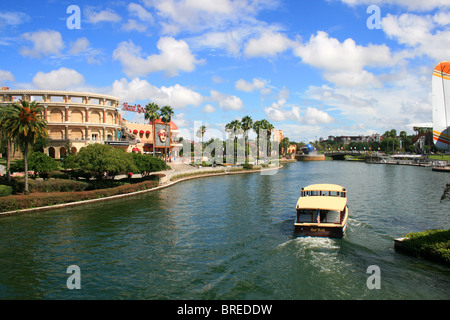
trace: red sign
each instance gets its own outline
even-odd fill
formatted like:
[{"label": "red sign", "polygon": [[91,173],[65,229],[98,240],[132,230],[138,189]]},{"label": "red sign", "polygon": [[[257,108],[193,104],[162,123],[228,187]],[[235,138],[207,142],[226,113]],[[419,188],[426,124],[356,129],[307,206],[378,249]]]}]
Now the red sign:
[{"label": "red sign", "polygon": [[141,105],[130,105],[126,102],[124,102],[123,105],[122,110],[125,111],[129,111],[141,113],[146,113],[145,108],[141,107]]}]

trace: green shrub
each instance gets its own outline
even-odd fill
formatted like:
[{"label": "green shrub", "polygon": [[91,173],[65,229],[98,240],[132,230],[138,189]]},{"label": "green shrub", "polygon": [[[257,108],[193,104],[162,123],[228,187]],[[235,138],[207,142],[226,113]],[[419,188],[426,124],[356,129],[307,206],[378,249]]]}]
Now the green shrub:
[{"label": "green shrub", "polygon": [[11,195],[13,191],[13,188],[10,186],[4,185],[0,185],[0,197],[7,196]]},{"label": "green shrub", "polygon": [[46,192],[67,192],[72,191],[76,192],[79,191],[83,191],[89,188],[89,184],[86,182],[72,180],[60,179],[53,179],[49,180],[29,180],[29,186],[30,192],[34,193],[39,192],[43,193]]},{"label": "green shrub", "polygon": [[85,200],[94,199],[144,190],[158,186],[158,181],[144,181],[139,183],[124,185],[114,188],[75,192],[57,192],[23,195],[12,195],[3,197],[0,203],[0,212],[14,211],[23,209],[47,206],[73,202]]},{"label": "green shrub", "polygon": [[406,247],[417,256],[423,258],[442,262],[450,265],[450,229],[445,230],[428,230],[421,232],[407,234],[405,237],[407,238],[403,242]]}]

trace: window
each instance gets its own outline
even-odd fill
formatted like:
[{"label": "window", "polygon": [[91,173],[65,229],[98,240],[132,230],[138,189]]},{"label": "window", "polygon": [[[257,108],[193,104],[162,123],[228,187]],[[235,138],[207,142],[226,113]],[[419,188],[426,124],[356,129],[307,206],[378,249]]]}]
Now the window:
[{"label": "window", "polygon": [[98,134],[92,134],[91,138],[93,139],[91,140],[98,140]]}]

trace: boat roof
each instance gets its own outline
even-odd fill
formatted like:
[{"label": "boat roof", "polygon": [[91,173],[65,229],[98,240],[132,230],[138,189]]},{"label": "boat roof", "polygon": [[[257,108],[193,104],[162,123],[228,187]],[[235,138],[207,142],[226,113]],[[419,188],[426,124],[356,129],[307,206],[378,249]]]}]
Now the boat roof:
[{"label": "boat roof", "polygon": [[335,184],[313,184],[301,189],[304,191],[336,191],[340,192],[345,191],[347,190],[343,187],[339,185]]},{"label": "boat roof", "polygon": [[304,197],[300,197],[297,203],[296,209],[316,209],[329,210],[340,211],[344,210],[347,203],[347,198],[343,197],[321,196],[308,196]]}]

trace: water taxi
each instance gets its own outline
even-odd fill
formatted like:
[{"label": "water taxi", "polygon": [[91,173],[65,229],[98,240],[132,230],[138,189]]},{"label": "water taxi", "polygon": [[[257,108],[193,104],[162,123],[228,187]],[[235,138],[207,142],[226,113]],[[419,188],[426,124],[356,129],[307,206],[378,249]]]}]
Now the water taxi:
[{"label": "water taxi", "polygon": [[345,187],[333,184],[314,184],[306,187],[302,188],[300,197],[296,206],[297,213],[294,225],[294,233],[303,236],[313,236],[322,237],[343,238],[347,224],[349,211],[347,203],[347,192]]}]

